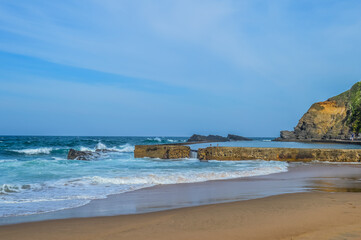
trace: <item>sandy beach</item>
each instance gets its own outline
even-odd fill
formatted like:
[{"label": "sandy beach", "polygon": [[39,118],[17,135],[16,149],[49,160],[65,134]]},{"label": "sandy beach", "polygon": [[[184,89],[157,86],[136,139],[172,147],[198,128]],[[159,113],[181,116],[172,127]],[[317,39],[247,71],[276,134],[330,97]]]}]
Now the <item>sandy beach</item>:
[{"label": "sandy beach", "polygon": [[274,196],[260,199],[179,209],[152,213],[133,215],[61,220],[57,220],[4,226],[0,227],[0,239],[14,240],[19,239],[40,240],[51,239],[75,239],[79,240],[102,239],[112,240],[119,239],[224,239],[361,239],[361,210],[360,193],[297,193]]},{"label": "sandy beach", "polygon": [[[360,165],[306,164],[295,164],[290,167],[288,172],[255,177],[190,184],[183,184],[159,186],[123,194],[115,195],[103,200],[96,200],[83,207],[56,212],[48,215],[44,214],[21,217],[16,221],[25,223],[0,226],[0,239],[37,239],[160,239],[296,239],[361,239],[361,204],[359,200],[361,196]],[[137,214],[125,214],[121,216],[124,206],[138,209]],[[148,209],[144,210],[146,201],[149,203]],[[292,188],[295,193],[286,193]],[[172,209],[174,206],[183,208]],[[183,202],[188,199],[188,205]],[[152,205],[153,202],[162,205]],[[166,203],[170,205],[160,207]],[[105,216],[112,214],[118,216]]]}]

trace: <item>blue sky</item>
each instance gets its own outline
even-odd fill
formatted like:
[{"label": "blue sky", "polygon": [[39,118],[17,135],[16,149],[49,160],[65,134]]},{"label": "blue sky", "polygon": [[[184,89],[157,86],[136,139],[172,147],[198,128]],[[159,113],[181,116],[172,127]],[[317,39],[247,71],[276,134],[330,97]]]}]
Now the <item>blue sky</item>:
[{"label": "blue sky", "polygon": [[313,102],[324,100],[348,89],[356,82],[361,80],[361,1],[310,0],[290,1],[285,0],[261,1],[211,1],[186,0],[174,1],[115,1],[108,0],[48,1],[44,0],[22,1],[0,1],[0,135],[87,135],[188,136],[193,133],[210,134],[223,134],[232,133],[248,136],[278,136],[280,130],[291,130]]}]

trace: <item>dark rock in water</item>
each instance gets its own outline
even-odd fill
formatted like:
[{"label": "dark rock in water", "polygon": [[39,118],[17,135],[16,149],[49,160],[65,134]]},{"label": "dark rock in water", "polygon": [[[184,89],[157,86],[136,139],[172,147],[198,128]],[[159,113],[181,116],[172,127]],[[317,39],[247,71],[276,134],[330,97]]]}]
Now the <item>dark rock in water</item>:
[{"label": "dark rock in water", "polygon": [[227,137],[228,141],[251,141],[253,140],[242,136],[241,136],[230,134],[229,133]]},{"label": "dark rock in water", "polygon": [[109,149],[97,149],[94,151],[99,152],[105,153],[112,152],[119,152],[117,150]]},{"label": "dark rock in water", "polygon": [[90,151],[77,151],[79,150],[70,149],[68,153],[67,159],[72,160],[83,160],[88,161],[93,158],[98,156],[98,154]]},{"label": "dark rock in water", "polygon": [[194,134],[189,138],[187,142],[219,142],[238,141],[250,141],[252,140],[241,136],[230,134],[229,133],[227,137],[223,137],[218,135],[209,135],[207,136]]},{"label": "dark rock in water", "polygon": [[187,142],[224,142],[228,141],[228,139],[224,137],[216,135],[210,135],[206,136],[202,135],[193,134],[188,140]]},{"label": "dark rock in water", "polygon": [[280,137],[283,139],[296,139],[296,136],[294,132],[292,131],[281,131],[280,133]]}]

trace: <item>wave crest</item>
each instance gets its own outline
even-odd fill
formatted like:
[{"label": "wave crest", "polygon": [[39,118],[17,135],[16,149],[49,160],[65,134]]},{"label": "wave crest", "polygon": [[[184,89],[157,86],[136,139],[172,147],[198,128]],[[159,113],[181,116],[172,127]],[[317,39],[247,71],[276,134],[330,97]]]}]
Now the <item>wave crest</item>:
[{"label": "wave crest", "polygon": [[25,149],[15,150],[11,150],[11,151],[23,154],[31,155],[44,154],[50,154],[53,149],[52,147],[42,147],[40,148]]}]

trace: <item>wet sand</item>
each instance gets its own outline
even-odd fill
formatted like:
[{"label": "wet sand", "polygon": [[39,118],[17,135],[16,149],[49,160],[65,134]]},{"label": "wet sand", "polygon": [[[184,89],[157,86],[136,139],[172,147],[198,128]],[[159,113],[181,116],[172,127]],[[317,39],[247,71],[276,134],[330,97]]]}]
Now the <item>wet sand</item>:
[{"label": "wet sand", "polygon": [[119,216],[60,220],[19,224],[0,227],[0,239],[27,239],[31,240],[66,239],[88,240],[93,239],[130,239],[134,240],[141,239],[155,239],[159,240],[174,239],[274,239],[361,239],[361,193],[296,193],[275,196],[259,199],[178,209],[144,214]]},{"label": "wet sand", "polygon": [[[82,207],[46,214],[41,214],[24,217],[9,218],[1,224],[59,218],[73,218],[69,219],[55,220],[0,226],[0,239],[187,239],[347,239],[361,239],[361,169],[361,165],[292,164],[288,172],[264,176],[191,184],[183,184],[153,187],[124,194],[114,195],[106,199],[94,201]],[[103,215],[109,217],[90,217]],[[181,209],[164,210],[174,208]]]}]

